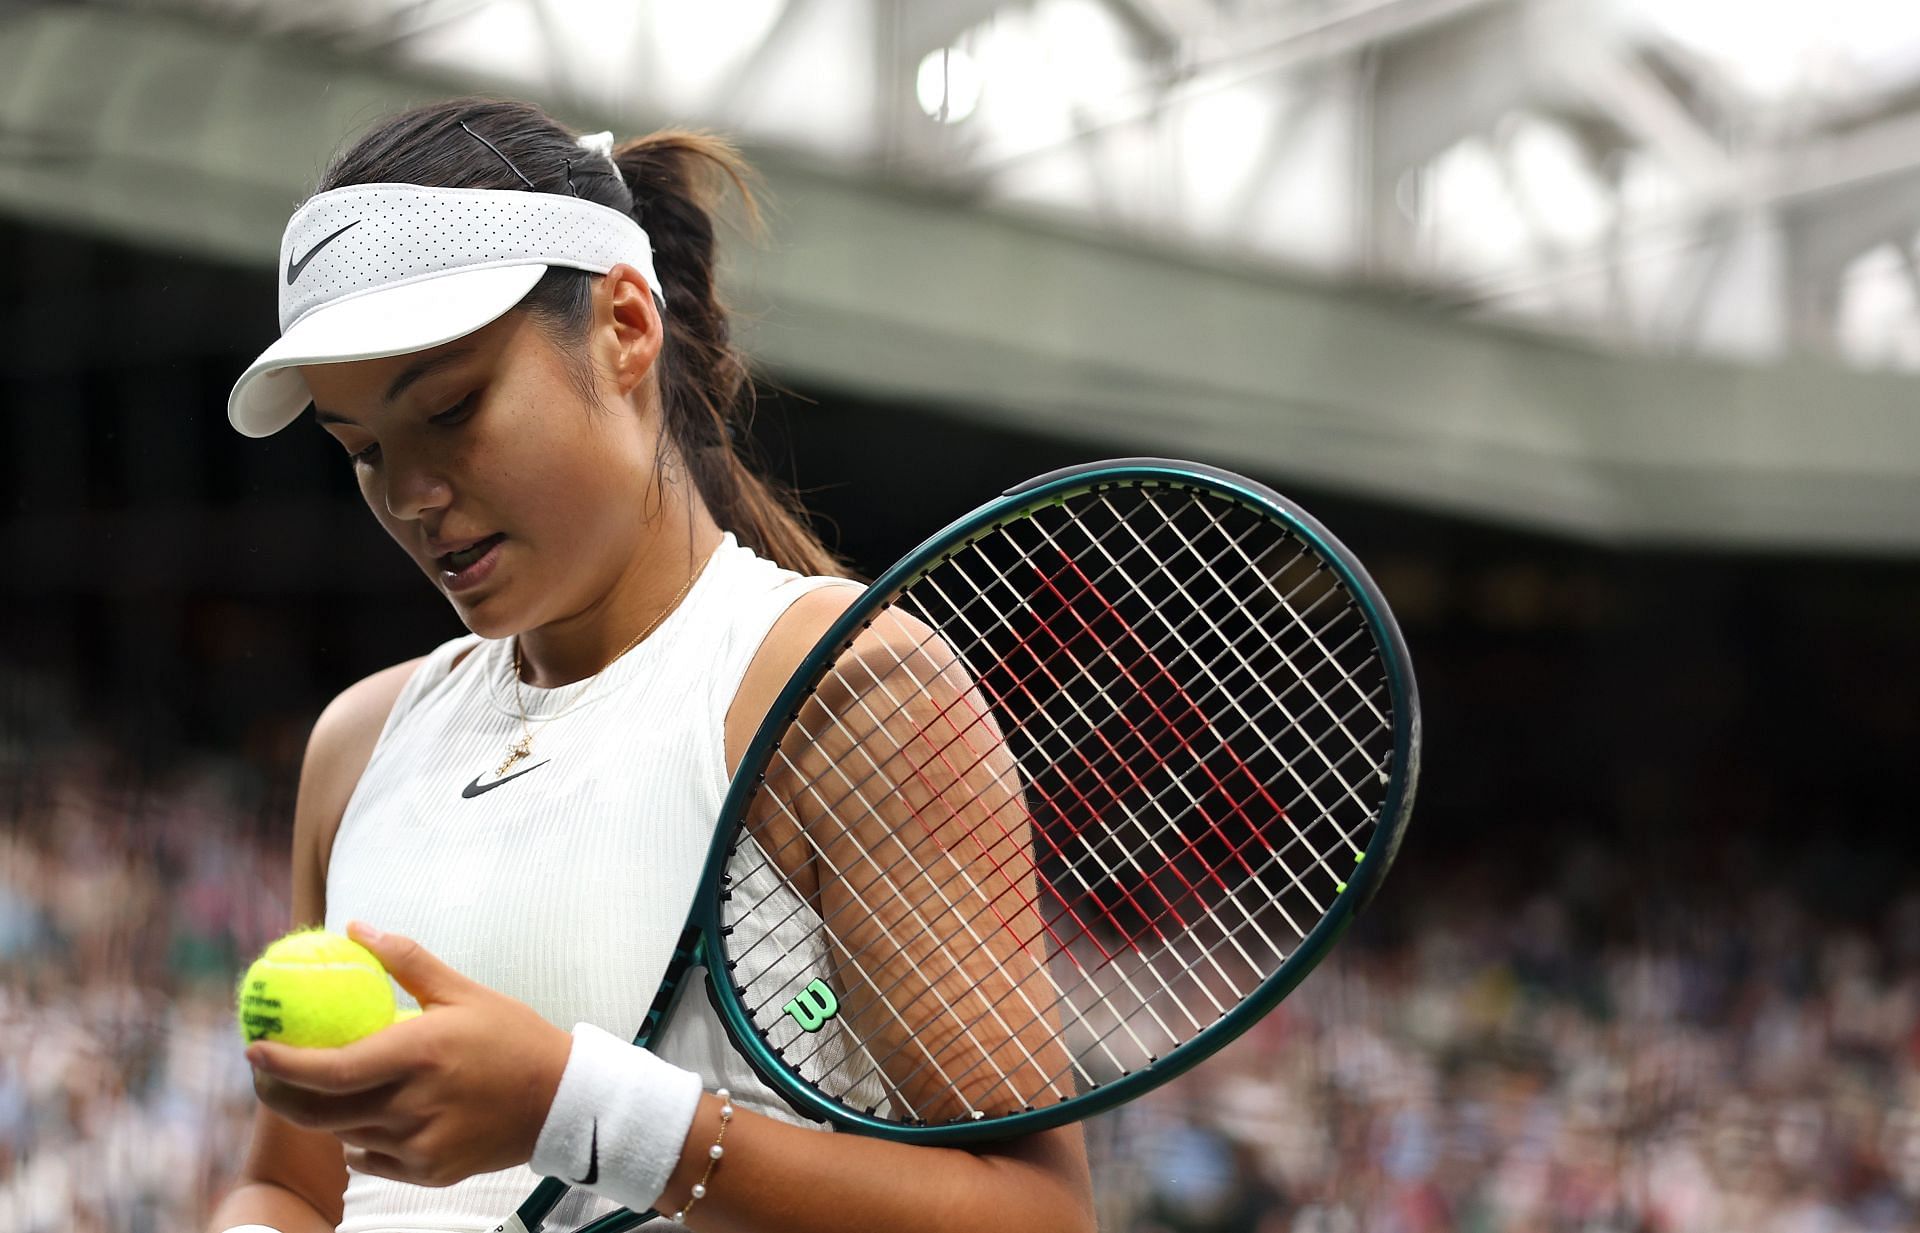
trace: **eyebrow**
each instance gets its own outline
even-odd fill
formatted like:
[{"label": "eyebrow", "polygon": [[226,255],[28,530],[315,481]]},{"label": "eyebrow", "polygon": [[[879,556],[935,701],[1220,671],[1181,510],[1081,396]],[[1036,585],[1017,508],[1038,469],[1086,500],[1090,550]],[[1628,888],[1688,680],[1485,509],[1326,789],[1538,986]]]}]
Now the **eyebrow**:
[{"label": "eyebrow", "polygon": [[[467,360],[474,354],[475,349],[469,345],[450,349],[416,361],[401,371],[390,384],[385,395],[385,402],[394,403],[413,385],[429,376]],[[322,409],[316,404],[313,409],[315,421],[320,424],[343,424],[357,427],[357,422],[347,417]]]}]

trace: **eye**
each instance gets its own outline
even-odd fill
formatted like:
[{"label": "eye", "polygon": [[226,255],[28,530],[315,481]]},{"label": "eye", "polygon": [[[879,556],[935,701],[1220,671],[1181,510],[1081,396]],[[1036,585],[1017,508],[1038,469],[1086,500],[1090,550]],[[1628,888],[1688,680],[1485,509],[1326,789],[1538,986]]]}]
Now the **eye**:
[{"label": "eye", "polygon": [[430,423],[442,426],[448,426],[460,423],[470,416],[477,403],[479,391],[476,390],[465,397],[451,407],[430,417]]}]

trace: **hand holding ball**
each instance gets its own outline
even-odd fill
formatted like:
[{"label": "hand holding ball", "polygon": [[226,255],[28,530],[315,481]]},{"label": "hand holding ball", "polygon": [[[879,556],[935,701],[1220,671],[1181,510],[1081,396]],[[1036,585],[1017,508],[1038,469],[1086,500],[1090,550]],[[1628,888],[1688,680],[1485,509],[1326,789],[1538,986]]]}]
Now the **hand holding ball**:
[{"label": "hand holding ball", "polygon": [[[238,991],[241,1027],[256,1094],[264,1107],[296,1127],[336,1135],[350,1167],[393,1179],[438,1186],[529,1161],[571,1055],[574,1037],[526,1004],[470,980],[415,940],[356,922],[348,938],[316,931],[292,934],[267,950],[244,978]],[[422,1022],[381,1030],[411,1014],[395,1012],[395,997],[428,1008]]]},{"label": "hand holding ball", "polygon": [[[335,1047],[352,1043],[397,1021],[392,981],[378,959],[361,944],[325,930],[311,929],[294,932],[271,944],[246,972],[236,993],[242,1038],[249,1044],[264,1039],[305,1048]],[[413,1017],[417,1010],[400,1013],[400,1019]]]}]

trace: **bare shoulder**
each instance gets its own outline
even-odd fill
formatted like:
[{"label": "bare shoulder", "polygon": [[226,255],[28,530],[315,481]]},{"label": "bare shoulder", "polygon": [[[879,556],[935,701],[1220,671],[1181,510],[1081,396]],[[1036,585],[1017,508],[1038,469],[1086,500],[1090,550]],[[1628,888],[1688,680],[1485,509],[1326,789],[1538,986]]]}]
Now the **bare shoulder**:
[{"label": "bare shoulder", "polygon": [[309,788],[324,798],[339,796],[342,808],[366,765],[378,735],[404,687],[423,659],[417,658],[377,671],[341,691],[319,715],[309,739],[303,770],[303,795]]},{"label": "bare shoulder", "polygon": [[804,657],[832,623],[850,607],[862,593],[861,587],[851,586],[822,586],[798,598],[772,626],[748,667],[725,719],[725,747],[729,774],[737,766],[749,742],[780,691]]}]

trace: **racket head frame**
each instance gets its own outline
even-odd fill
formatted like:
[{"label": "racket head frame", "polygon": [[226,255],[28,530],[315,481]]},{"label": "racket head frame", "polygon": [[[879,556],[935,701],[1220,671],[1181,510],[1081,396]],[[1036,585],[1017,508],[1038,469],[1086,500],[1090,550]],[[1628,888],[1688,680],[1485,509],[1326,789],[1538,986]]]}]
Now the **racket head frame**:
[{"label": "racket head frame", "polygon": [[[726,795],[681,949],[691,965],[704,965],[710,1002],[747,1063],[801,1115],[862,1134],[915,1143],[958,1144],[1029,1135],[1103,1112],[1179,1075],[1234,1040],[1293,990],[1340,938],[1377,892],[1398,850],[1412,807],[1418,775],[1421,739],[1417,689],[1406,644],[1382,594],[1354,556],[1308,511],[1264,485],[1214,466],[1143,456],[1069,466],[1028,480],[945,527],[880,575],[819,638],[768,710],[739,763]],[[1056,1104],[979,1122],[901,1123],[852,1110],[794,1078],[761,1037],[726,969],[722,904],[727,867],[739,832],[776,747],[820,679],[882,609],[920,575],[964,546],[1029,511],[1085,492],[1147,484],[1176,490],[1208,490],[1283,524],[1332,569],[1360,609],[1382,659],[1392,711],[1392,767],[1373,835],[1344,889],[1285,962],[1224,1017],[1145,1066]],[[672,999],[661,1000],[635,1043],[647,1044]]]}]

